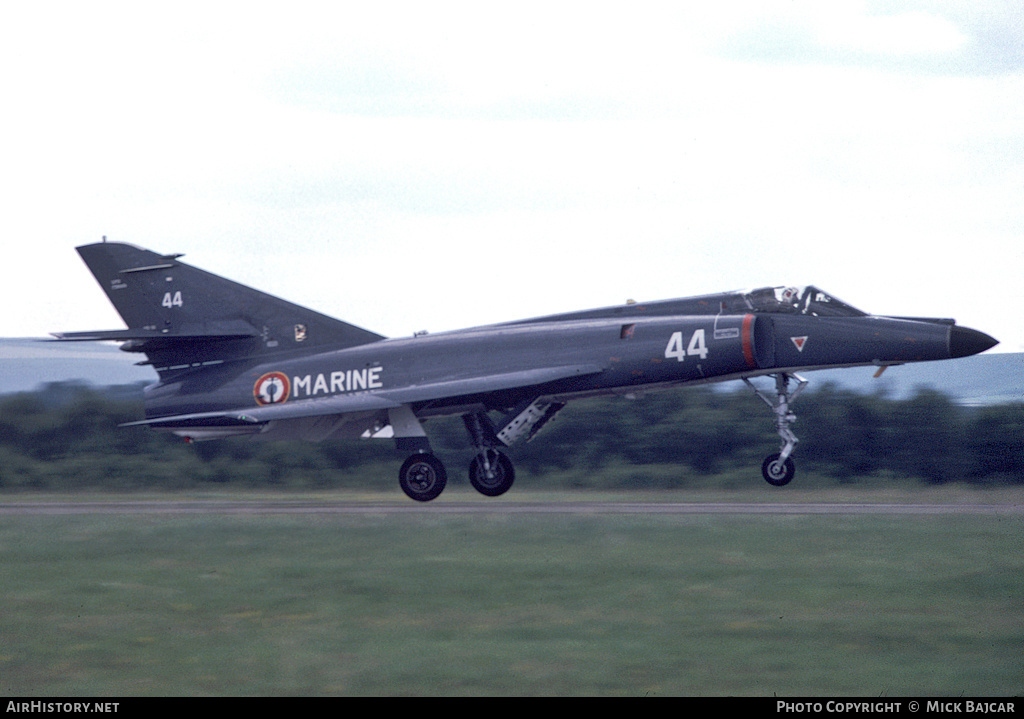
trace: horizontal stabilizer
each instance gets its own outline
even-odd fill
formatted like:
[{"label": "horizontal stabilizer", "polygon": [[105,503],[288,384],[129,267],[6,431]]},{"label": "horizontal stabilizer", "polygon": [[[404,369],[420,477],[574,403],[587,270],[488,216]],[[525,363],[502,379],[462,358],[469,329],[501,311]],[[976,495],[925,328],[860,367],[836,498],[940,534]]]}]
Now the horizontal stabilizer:
[{"label": "horizontal stabilizer", "polygon": [[254,328],[249,331],[218,330],[181,333],[173,333],[154,330],[127,329],[125,330],[114,330],[75,332],[57,332],[51,333],[58,341],[145,341],[162,340],[167,342],[182,341],[210,341],[251,338],[258,336]]}]

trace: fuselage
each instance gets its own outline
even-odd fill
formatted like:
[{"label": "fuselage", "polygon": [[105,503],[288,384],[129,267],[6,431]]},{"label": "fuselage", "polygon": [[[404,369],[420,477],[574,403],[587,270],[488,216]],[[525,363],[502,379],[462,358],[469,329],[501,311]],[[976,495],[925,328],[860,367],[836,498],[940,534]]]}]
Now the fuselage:
[{"label": "fuselage", "polygon": [[649,387],[694,384],[776,372],[862,365],[887,365],[956,357],[956,332],[974,332],[942,322],[868,316],[824,317],[798,314],[746,313],[736,314],[541,320],[374,342],[354,347],[302,355],[286,354],[199,368],[147,390],[147,417],[218,411],[363,393],[386,394],[396,389],[440,384],[466,378],[504,375],[533,369],[582,366],[600,369],[531,386],[435,398],[416,407],[440,415],[477,402],[489,410],[512,406],[529,395],[571,397],[630,392]]}]

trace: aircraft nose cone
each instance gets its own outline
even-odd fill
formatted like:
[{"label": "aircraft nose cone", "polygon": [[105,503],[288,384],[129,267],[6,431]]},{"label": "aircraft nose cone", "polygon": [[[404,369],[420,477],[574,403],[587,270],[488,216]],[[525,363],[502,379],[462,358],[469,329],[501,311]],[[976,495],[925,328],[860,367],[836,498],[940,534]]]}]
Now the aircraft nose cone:
[{"label": "aircraft nose cone", "polygon": [[960,358],[980,353],[998,344],[997,340],[985,333],[969,328],[954,325],[951,328],[949,345],[951,358]]}]

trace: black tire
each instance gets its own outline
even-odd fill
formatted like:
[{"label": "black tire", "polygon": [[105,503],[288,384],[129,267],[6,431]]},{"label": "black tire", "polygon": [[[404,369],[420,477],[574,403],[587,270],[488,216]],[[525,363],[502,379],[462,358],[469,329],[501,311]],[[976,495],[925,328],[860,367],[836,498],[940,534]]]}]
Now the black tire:
[{"label": "black tire", "polygon": [[765,480],[771,485],[780,487],[788,484],[793,478],[795,474],[795,464],[792,458],[787,457],[784,463],[778,462],[782,454],[774,454],[767,457],[762,466],[762,473]]},{"label": "black tire", "polygon": [[447,475],[443,463],[434,456],[426,453],[413,454],[405,461],[400,470],[399,481],[402,490],[411,499],[422,502],[431,501],[441,494],[446,485]]},{"label": "black tire", "polygon": [[514,482],[515,474],[513,464],[507,456],[496,450],[486,450],[492,454],[490,459],[493,476],[489,478],[484,470],[483,463],[479,455],[472,460],[469,469],[469,478],[472,485],[477,491],[486,496],[493,497],[500,496],[509,490]]}]

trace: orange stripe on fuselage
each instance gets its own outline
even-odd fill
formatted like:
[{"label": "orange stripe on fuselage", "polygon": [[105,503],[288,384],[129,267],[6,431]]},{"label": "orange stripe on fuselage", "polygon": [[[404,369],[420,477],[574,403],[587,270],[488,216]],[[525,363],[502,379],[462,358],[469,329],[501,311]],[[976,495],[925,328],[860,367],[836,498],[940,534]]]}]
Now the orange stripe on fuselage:
[{"label": "orange stripe on fuselage", "polygon": [[753,352],[752,331],[752,327],[754,318],[754,314],[748,314],[743,317],[741,337],[742,337],[742,346],[744,358],[748,366],[756,368],[756,364]]}]

